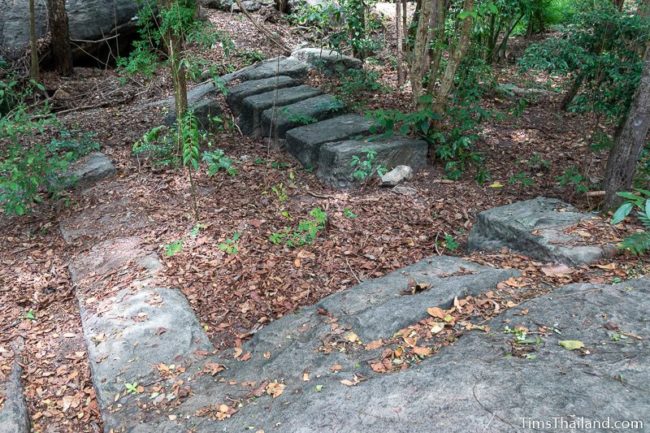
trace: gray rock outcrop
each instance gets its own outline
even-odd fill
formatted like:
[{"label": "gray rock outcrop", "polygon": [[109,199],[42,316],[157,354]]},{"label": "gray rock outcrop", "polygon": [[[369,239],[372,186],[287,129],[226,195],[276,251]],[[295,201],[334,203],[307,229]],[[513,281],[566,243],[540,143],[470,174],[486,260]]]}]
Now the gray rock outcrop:
[{"label": "gray rock outcrop", "polygon": [[[66,0],[66,9],[68,13],[70,38],[74,40],[98,40],[114,33],[116,26],[122,32],[135,29],[134,17],[138,14],[139,3],[132,0]],[[29,45],[29,0],[0,0],[0,52],[11,60],[23,54]],[[35,0],[37,33],[40,38],[48,32],[47,21],[48,23],[46,0]]]}]

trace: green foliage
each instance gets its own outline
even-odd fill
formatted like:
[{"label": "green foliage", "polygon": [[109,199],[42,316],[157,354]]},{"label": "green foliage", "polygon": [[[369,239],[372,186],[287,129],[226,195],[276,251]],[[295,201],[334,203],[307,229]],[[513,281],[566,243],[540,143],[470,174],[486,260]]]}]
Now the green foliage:
[{"label": "green foliage", "polygon": [[562,75],[572,74],[580,85],[580,89],[570,106],[572,110],[580,112],[591,111],[601,113],[614,119],[620,119],[626,114],[635,90],[640,79],[642,64],[640,47],[644,47],[650,35],[650,22],[624,8],[620,12],[614,3],[608,0],[582,1],[576,3],[578,10],[559,37],[550,38],[541,43],[530,46],[520,61],[520,66],[525,69],[539,69]]},{"label": "green foliage", "polygon": [[287,120],[292,123],[299,125],[307,125],[312,124],[318,122],[318,119],[312,116],[299,113],[289,113],[289,110],[285,108],[283,111],[287,114]]},{"label": "green foliage", "polygon": [[360,156],[358,155],[353,155],[350,164],[354,169],[352,175],[353,179],[363,182],[369,180],[375,173],[380,176],[383,176],[387,171],[386,167],[381,164],[377,164],[375,161],[377,156],[377,152],[370,149],[364,150],[365,155]]},{"label": "green foliage", "polygon": [[456,251],[459,247],[459,244],[451,234],[445,233],[444,238],[444,244],[445,248],[452,252]]},{"label": "green foliage", "polygon": [[350,209],[348,208],[344,208],[343,213],[344,217],[348,218],[349,219],[355,219],[359,216]]},{"label": "green foliage", "polygon": [[544,159],[537,153],[533,153],[531,157],[528,159],[527,164],[531,169],[538,170],[549,170],[551,166],[551,161]]},{"label": "green foliage", "polygon": [[205,225],[203,224],[198,223],[194,225],[190,231],[190,237],[194,239],[194,238],[198,237],[199,234],[201,230],[205,228]]},{"label": "green foliage", "polygon": [[559,185],[563,187],[572,186],[577,193],[585,193],[589,191],[589,181],[586,177],[582,175],[576,167],[571,167],[566,170],[557,179]]},{"label": "green foliage", "polygon": [[622,192],[616,194],[626,200],[617,210],[614,214],[611,221],[612,224],[617,224],[621,222],[635,209],[637,209],[637,216],[645,228],[643,232],[636,233],[624,239],[620,246],[623,249],[629,250],[634,254],[640,255],[650,251],[650,191],[643,189],[636,189],[636,193]]},{"label": "green foliage", "polygon": [[198,128],[198,122],[192,111],[188,111],[179,122],[179,137],[181,141],[182,159],[183,165],[191,169],[198,170],[200,161],[199,155],[200,135]]},{"label": "green foliage", "polygon": [[177,240],[171,242],[166,245],[165,246],[165,250],[164,252],[166,257],[171,257],[177,254],[182,251],[183,247],[183,240]]},{"label": "green foliage", "polygon": [[301,220],[294,229],[286,228],[279,232],[272,233],[269,237],[270,242],[277,245],[283,243],[289,248],[293,248],[312,244],[316,239],[319,233],[325,229],[327,224],[327,215],[321,208],[314,208],[309,212],[310,218]]},{"label": "green foliage", "polygon": [[[202,48],[209,49],[217,45],[221,47],[226,58],[236,51],[234,43],[227,33],[212,28],[208,23],[197,19],[197,0],[176,0],[167,8],[156,7],[156,1],[146,0],[138,0],[140,6],[137,18],[137,25],[139,38],[133,42],[133,48],[127,57],[117,58],[118,73],[125,76],[141,75],[148,78],[154,74],[159,66],[161,59],[167,58],[165,36],[171,34],[188,44],[193,44]],[[211,61],[184,53],[182,62],[190,79],[197,80],[206,69],[212,77],[223,72],[229,72],[218,68]]]},{"label": "green foliage", "polygon": [[509,185],[519,185],[524,188],[529,187],[535,184],[535,180],[531,178],[524,172],[519,172],[512,176],[508,180]]},{"label": "green foliage", "polygon": [[425,95],[420,98],[420,110],[407,113],[396,110],[377,110],[369,114],[374,121],[373,132],[383,131],[383,135],[389,137],[396,133],[403,135],[413,134],[419,136],[433,146],[436,155],[444,164],[445,174],[449,178],[457,181],[470,166],[477,167],[476,181],[484,182],[488,176],[486,171],[481,169],[483,158],[474,148],[478,137],[476,130],[478,125],[491,116],[480,104],[483,96],[493,85],[490,67],[476,54],[465,57],[456,78],[456,91],[445,113],[446,119],[445,129],[434,129],[434,125],[442,123],[443,119],[432,110],[433,98],[429,95]]},{"label": "green foliage", "polygon": [[273,192],[280,203],[284,203],[289,200],[288,199],[288,194],[285,187],[283,183],[279,183],[271,187],[272,192]]},{"label": "green foliage", "polygon": [[157,126],[146,132],[141,139],[135,142],[132,148],[133,155],[146,157],[150,161],[154,168],[172,168],[180,165],[180,159],[177,150],[176,136],[172,132],[168,126]]},{"label": "green foliage", "polygon": [[9,76],[7,80],[0,81],[0,108],[5,112],[0,118],[0,205],[8,215],[25,215],[34,203],[42,202],[45,195],[56,196],[65,188],[75,182],[66,173],[70,163],[98,148],[98,143],[93,139],[93,135],[63,130],[48,141],[44,139],[46,132],[51,135],[49,128],[60,126],[47,105],[34,109],[30,108],[30,101],[35,98],[35,92],[45,90],[40,84],[32,82],[24,83]]},{"label": "green foliage", "polygon": [[36,315],[33,309],[30,309],[24,313],[24,318],[31,321],[36,321]]},{"label": "green foliage", "polygon": [[382,93],[386,91],[386,87],[379,82],[380,77],[378,72],[373,70],[359,69],[350,69],[341,75],[340,80],[340,84],[334,90],[349,104],[353,106],[358,106],[362,94],[367,93]]},{"label": "green foliage", "polygon": [[223,150],[219,149],[216,149],[212,151],[203,151],[203,161],[206,162],[209,176],[213,176],[219,172],[220,170],[224,170],[228,175],[233,176],[237,175],[237,169],[234,167],[232,159],[226,156]]},{"label": "green foliage", "polygon": [[375,0],[368,1],[358,0],[342,0],[338,2],[328,1],[313,5],[306,2],[299,6],[295,12],[289,17],[291,23],[309,28],[315,39],[319,41],[326,47],[339,51],[347,47],[351,48],[356,55],[363,58],[374,52],[378,51],[381,47],[380,38],[373,36],[380,29],[383,23],[374,15],[367,12],[376,4]]},{"label": "green foliage", "polygon": [[218,244],[218,248],[222,251],[230,255],[236,255],[239,250],[239,242],[240,234],[236,231],[231,238],[227,239],[223,242]]}]

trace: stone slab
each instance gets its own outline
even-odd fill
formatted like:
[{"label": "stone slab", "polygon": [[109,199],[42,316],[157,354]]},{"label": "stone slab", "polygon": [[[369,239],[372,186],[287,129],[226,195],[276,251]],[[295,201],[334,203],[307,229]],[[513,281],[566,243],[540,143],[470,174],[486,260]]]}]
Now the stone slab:
[{"label": "stone slab", "polygon": [[183,365],[190,364],[214,349],[183,294],[179,290],[163,288],[146,288],[137,290],[125,289],[112,296],[100,299],[92,298],[79,299],[84,336],[88,350],[88,357],[99,406],[102,413],[105,431],[121,431],[128,426],[135,426],[131,422],[140,409],[136,406],[124,404],[128,400],[125,384],[154,384],[160,377],[157,366],[161,364],[170,365]]},{"label": "stone slab", "polygon": [[314,123],[318,121],[332,117],[344,110],[344,105],[340,100],[333,96],[329,95],[322,95],[307,99],[282,107],[271,108],[264,111],[262,115],[262,133],[266,135],[276,136],[280,138],[284,138],[288,130],[310,123]]},{"label": "stone slab", "polygon": [[70,165],[67,176],[73,179],[74,183],[77,188],[86,188],[105,178],[115,175],[116,170],[111,160],[104,154],[100,152],[92,152]]},{"label": "stone slab", "polygon": [[557,199],[539,197],[533,199],[491,209],[480,213],[469,235],[468,246],[470,250],[497,250],[506,247],[538,260],[567,263],[573,265],[593,262],[604,256],[609,248],[598,245],[584,245],[584,238],[565,231],[583,221],[597,218],[596,214],[580,212],[572,206]]},{"label": "stone slab", "polygon": [[362,68],[363,62],[359,59],[350,56],[344,55],[334,50],[310,47],[301,48],[292,52],[291,56],[297,59],[307,63],[318,69],[323,71],[328,74],[341,73],[351,69],[358,69]]},{"label": "stone slab", "polygon": [[107,274],[133,262],[140,267],[148,270],[153,274],[163,266],[156,253],[148,250],[142,246],[142,240],[138,237],[128,237],[126,238],[116,238],[104,241],[94,246],[89,250],[83,252],[73,259],[69,265],[69,270],[72,278],[76,284],[88,277],[95,275],[99,276]]},{"label": "stone slab", "polygon": [[22,369],[18,363],[14,362],[11,372],[5,381],[0,381],[0,395],[4,397],[4,402],[0,410],[0,433],[28,433],[31,431],[29,413],[24,399],[23,390],[21,379]]},{"label": "stone slab", "polygon": [[222,77],[226,83],[235,79],[245,80],[257,80],[282,75],[300,79],[305,78],[309,70],[309,65],[306,63],[292,57],[287,57],[281,56],[276,58],[268,59]]},{"label": "stone slab", "polygon": [[238,115],[241,110],[242,101],[247,97],[271,91],[276,89],[295,86],[300,84],[299,80],[286,76],[277,76],[259,80],[247,81],[234,85],[228,89],[226,100],[235,115]]},{"label": "stone slab", "polygon": [[363,161],[366,157],[366,151],[371,150],[377,153],[374,163],[383,165],[388,171],[399,165],[408,165],[415,171],[424,166],[426,161],[428,146],[426,141],[397,136],[389,138],[358,140],[348,140],[340,142],[330,143],[321,146],[318,164],[317,176],[323,182],[336,188],[348,188],[356,182],[352,176],[355,169],[351,165],[353,156],[359,156]]},{"label": "stone slab", "polygon": [[347,114],[311,124],[291,129],[286,133],[287,146],[287,150],[303,164],[303,166],[315,168],[317,165],[321,146],[326,143],[338,141],[368,134],[374,122],[358,114]]},{"label": "stone slab", "polygon": [[242,109],[239,118],[239,125],[243,133],[255,136],[259,136],[262,132],[262,113],[273,106],[280,107],[310,98],[321,94],[321,90],[305,85],[301,85],[295,87],[283,88],[247,97],[243,100]]}]

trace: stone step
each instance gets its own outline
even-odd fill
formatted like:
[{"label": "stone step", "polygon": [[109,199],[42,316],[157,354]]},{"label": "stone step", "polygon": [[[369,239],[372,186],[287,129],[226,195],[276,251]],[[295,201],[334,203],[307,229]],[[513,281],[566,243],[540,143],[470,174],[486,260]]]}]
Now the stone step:
[{"label": "stone step", "polygon": [[594,213],[582,213],[572,206],[557,199],[539,197],[534,199],[490,209],[480,213],[469,235],[468,246],[470,250],[483,250],[494,251],[506,247],[524,254],[534,259],[553,262],[561,262],[572,265],[591,263],[612,253],[615,247],[610,245],[585,245],[585,238],[568,230],[580,223],[600,218]]},{"label": "stone step", "polygon": [[307,63],[292,57],[287,57],[281,56],[276,58],[265,60],[259,63],[247,67],[222,77],[222,81],[229,82],[236,79],[245,81],[262,79],[272,77],[279,75],[283,75],[299,79],[305,78],[310,68]]},{"label": "stone step", "polygon": [[333,96],[329,95],[322,95],[307,99],[282,107],[278,106],[265,110],[262,115],[262,133],[266,136],[276,136],[280,138],[284,138],[288,130],[307,124],[332,117],[343,111],[344,105],[340,100]]},{"label": "stone step", "polygon": [[241,104],[246,97],[268,92],[276,89],[296,86],[300,84],[300,80],[292,78],[288,76],[277,76],[258,80],[249,81],[245,81],[228,88],[226,99],[227,102],[234,114],[237,115],[241,112]]},{"label": "stone step", "polygon": [[358,156],[362,161],[367,159],[367,151],[377,152],[373,164],[375,169],[380,165],[389,170],[399,165],[406,165],[411,167],[414,171],[425,166],[428,146],[426,141],[397,136],[389,138],[374,138],[362,140],[349,140],[325,144],[321,146],[319,155],[317,175],[322,182],[337,188],[346,188],[352,186],[356,181],[353,176],[355,169],[352,165],[353,157]]},{"label": "stone step", "polygon": [[301,85],[294,87],[282,88],[244,98],[239,118],[239,124],[240,128],[244,134],[255,136],[260,136],[262,133],[262,113],[273,106],[280,107],[310,98],[321,94],[321,90],[305,85]]},{"label": "stone step", "polygon": [[31,431],[29,414],[23,393],[23,388],[21,378],[22,370],[17,361],[14,361],[11,371],[4,381],[0,376],[0,401],[4,401],[0,405],[0,433],[28,433]]},{"label": "stone step", "polygon": [[314,169],[317,165],[321,146],[326,143],[344,140],[354,138],[368,134],[374,122],[358,114],[347,114],[318,122],[291,129],[286,134],[286,144],[287,150],[303,164],[303,166]]}]

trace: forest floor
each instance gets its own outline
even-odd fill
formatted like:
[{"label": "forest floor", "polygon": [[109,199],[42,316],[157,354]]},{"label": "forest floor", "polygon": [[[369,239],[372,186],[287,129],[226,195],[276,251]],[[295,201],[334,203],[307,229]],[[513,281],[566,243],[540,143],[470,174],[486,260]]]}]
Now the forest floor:
[{"label": "forest floor", "polygon": [[[416,190],[414,195],[401,195],[373,184],[360,189],[339,192],[323,186],[285,152],[264,140],[242,137],[235,128],[211,136],[211,142],[234,160],[238,174],[209,177],[203,170],[197,177],[202,227],[196,231],[186,174],[177,170],[153,170],[133,157],[130,148],[149,128],[160,124],[164,114],[144,105],[170,94],[170,78],[162,71],[148,83],[131,80],[122,86],[114,70],[79,68],[70,80],[46,74],[45,83],[49,89],[60,89],[53,99],[55,110],[72,110],[59,116],[68,129],[93,131],[103,150],[115,163],[119,173],[110,190],[100,184],[93,196],[124,200],[155,217],[145,228],[132,228],[163,259],[164,271],[158,282],[161,287],[180,287],[218,349],[239,344],[254,330],[304,305],[309,305],[330,294],[437,254],[456,255],[497,267],[521,269],[523,275],[516,283],[528,287],[525,296],[548,291],[551,287],[572,282],[611,282],[639,276],[650,271],[650,260],[625,254],[588,266],[561,269],[505,251],[492,254],[466,252],[466,238],[478,213],[492,207],[540,196],[557,197],[584,210],[594,210],[598,203],[570,186],[560,186],[556,178],[572,167],[590,167],[586,177],[597,183],[607,154],[590,150],[591,132],[599,120],[591,116],[559,111],[561,82],[542,75],[520,74],[514,64],[496,66],[494,75],[499,82],[550,88],[550,92],[521,107],[517,100],[491,95],[484,102],[485,107],[504,115],[480,124],[478,147],[492,179],[483,185],[477,183],[471,170],[458,181],[446,180],[440,163],[431,164],[407,184]],[[17,346],[22,346],[25,392],[36,432],[100,432],[102,429],[91,382],[78,309],[67,268],[70,257],[83,249],[83,245],[66,246],[59,233],[58,222],[100,203],[88,196],[72,192],[65,203],[43,204],[30,216],[15,218],[0,217],[0,318],[0,375],[7,374]],[[409,89],[396,90],[396,74],[389,59],[393,50],[390,26],[385,31],[387,46],[368,67],[378,72],[386,92],[355,95],[355,102],[365,110],[409,107]],[[242,15],[208,10],[209,18],[219,29],[230,34],[240,52],[261,51],[266,59],[279,53]],[[297,222],[318,206],[330,216],[327,230],[314,244],[292,250],[268,241],[269,235]],[[633,223],[614,227],[605,224],[583,230],[589,240],[617,242],[637,228]],[[265,23],[291,46],[305,41],[306,33],[291,29],[283,20]],[[107,288],[129,283],[128,268],[105,278]],[[222,251],[218,245],[240,233],[237,255]],[[207,55],[219,66],[231,61],[217,49]],[[530,186],[508,182],[520,172],[534,181]],[[182,250],[172,255],[166,254],[166,246],[182,240]],[[311,80],[335,89],[336,83],[314,76]],[[236,67],[245,66],[246,55],[238,57]],[[452,236],[459,246],[444,242],[446,234]],[[82,108],[89,105],[104,105],[93,109]]]}]

